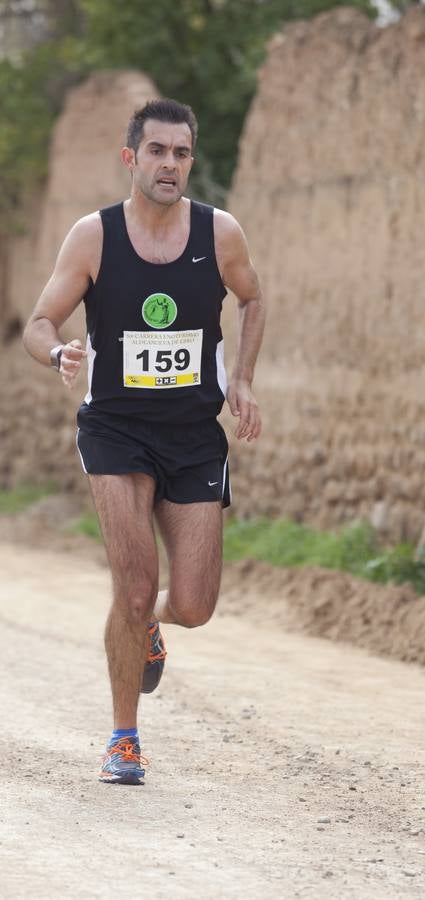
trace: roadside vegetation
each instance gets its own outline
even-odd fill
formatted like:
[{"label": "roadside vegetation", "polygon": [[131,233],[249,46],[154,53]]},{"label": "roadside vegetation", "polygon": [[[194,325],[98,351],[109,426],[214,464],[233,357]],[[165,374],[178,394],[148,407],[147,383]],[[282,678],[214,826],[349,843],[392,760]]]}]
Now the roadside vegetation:
[{"label": "roadside vegetation", "polygon": [[336,531],[323,531],[283,518],[271,520],[262,518],[253,520],[232,520],[225,527],[224,557],[226,561],[235,561],[247,558],[261,560],[275,566],[316,566],[348,572],[357,577],[380,583],[410,583],[419,594],[425,594],[425,556],[417,555],[415,546],[407,542],[400,543],[391,548],[383,548],[377,532],[366,522],[347,525]]},{"label": "roadside vegetation", "polygon": [[41,499],[55,492],[56,489],[54,483],[46,483],[42,485],[23,484],[11,490],[0,489],[0,515],[14,515],[22,512],[27,508]]},{"label": "roadside vegetation", "polygon": [[73,523],[69,530],[77,534],[81,534],[96,540],[101,541],[102,537],[98,519],[95,513],[90,511],[87,511],[82,514],[80,518]]}]

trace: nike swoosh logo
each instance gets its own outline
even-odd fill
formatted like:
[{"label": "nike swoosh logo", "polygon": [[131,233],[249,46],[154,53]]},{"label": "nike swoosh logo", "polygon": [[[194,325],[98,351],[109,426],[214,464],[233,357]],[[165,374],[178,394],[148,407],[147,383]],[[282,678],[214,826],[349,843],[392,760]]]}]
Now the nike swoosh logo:
[{"label": "nike swoosh logo", "polygon": [[193,263],[197,263],[201,261],[206,259],[207,257],[205,256],[204,256],[197,258],[193,257],[192,260]]},{"label": "nike swoosh logo", "polygon": [[208,481],[208,485],[211,486],[217,485],[219,481],[213,482]]}]

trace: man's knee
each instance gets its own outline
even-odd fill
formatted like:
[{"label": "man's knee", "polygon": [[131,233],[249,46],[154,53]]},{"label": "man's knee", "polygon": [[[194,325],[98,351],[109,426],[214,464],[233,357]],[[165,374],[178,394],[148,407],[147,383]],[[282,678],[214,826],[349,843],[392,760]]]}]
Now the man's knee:
[{"label": "man's knee", "polygon": [[115,602],[123,611],[128,620],[136,624],[144,622],[151,613],[154,606],[158,590],[158,581],[155,577],[150,578],[145,576],[138,579],[129,581],[128,578],[114,578],[114,590]]},{"label": "man's knee", "polygon": [[126,617],[130,623],[137,625],[145,623],[147,619],[150,615],[154,606],[155,598],[152,594],[147,594],[139,591],[128,595],[120,601],[124,609]]},{"label": "man's knee", "polygon": [[176,623],[186,628],[195,628],[206,624],[211,618],[215,608],[217,597],[215,596],[210,598],[210,602],[199,604],[199,602],[171,603],[170,606]]}]

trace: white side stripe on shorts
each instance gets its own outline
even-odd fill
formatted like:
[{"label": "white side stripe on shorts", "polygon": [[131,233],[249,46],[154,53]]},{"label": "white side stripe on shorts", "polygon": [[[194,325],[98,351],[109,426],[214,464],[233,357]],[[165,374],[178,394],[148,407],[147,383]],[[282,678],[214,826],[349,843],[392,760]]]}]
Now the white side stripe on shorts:
[{"label": "white side stripe on shorts", "polygon": [[227,456],[223,467],[222,492],[222,499],[224,496],[226,484],[226,480],[228,463],[228,458]]},{"label": "white side stripe on shorts", "polygon": [[91,392],[94,364],[96,356],[96,352],[93,348],[91,342],[90,336],[88,333],[86,342],[87,360],[88,367],[87,371],[88,379],[88,391],[83,401],[88,405],[92,402],[92,394]]},{"label": "white side stripe on shorts", "polygon": [[77,448],[80,458],[83,469],[86,475],[87,474],[88,474],[87,470],[85,466],[83,457],[80,450],[78,442],[78,438],[80,430],[81,429],[77,428],[76,439],[76,444]]},{"label": "white side stripe on shorts", "polygon": [[223,339],[217,344],[216,351],[216,359],[217,377],[218,385],[224,397],[226,397],[227,387],[227,377],[224,362],[224,341]]}]

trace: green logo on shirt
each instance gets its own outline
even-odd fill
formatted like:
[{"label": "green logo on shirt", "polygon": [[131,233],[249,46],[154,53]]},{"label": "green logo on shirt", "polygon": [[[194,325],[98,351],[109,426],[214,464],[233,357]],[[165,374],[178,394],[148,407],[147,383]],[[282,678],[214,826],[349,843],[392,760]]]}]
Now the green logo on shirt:
[{"label": "green logo on shirt", "polygon": [[155,293],[148,296],[145,300],[142,307],[142,315],[145,322],[152,327],[158,329],[166,328],[174,322],[177,316],[177,307],[175,302],[169,295],[162,293]]}]

